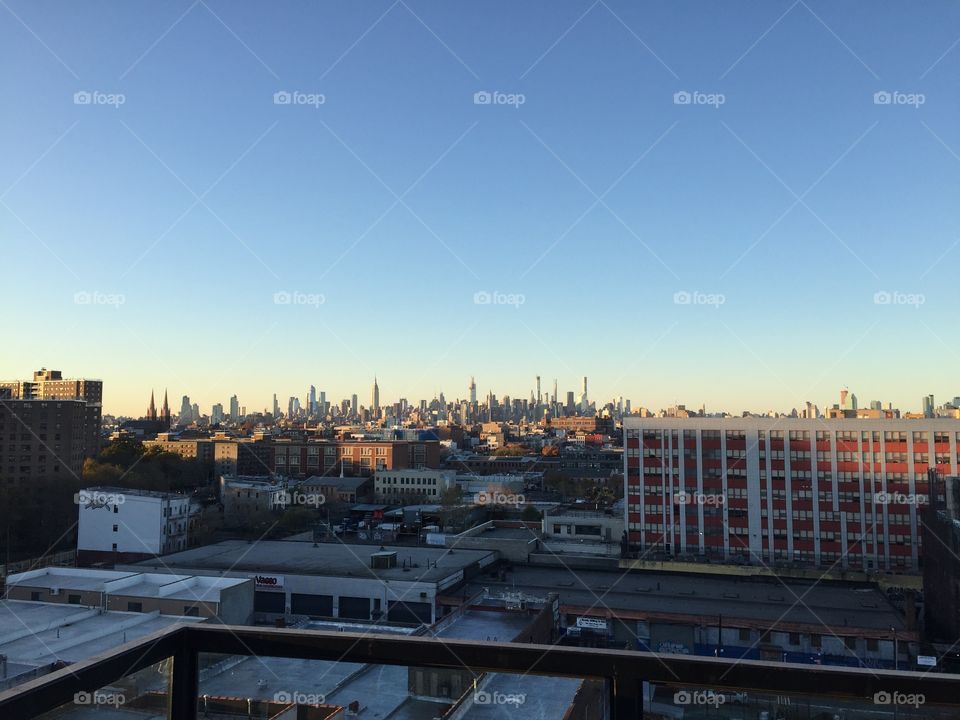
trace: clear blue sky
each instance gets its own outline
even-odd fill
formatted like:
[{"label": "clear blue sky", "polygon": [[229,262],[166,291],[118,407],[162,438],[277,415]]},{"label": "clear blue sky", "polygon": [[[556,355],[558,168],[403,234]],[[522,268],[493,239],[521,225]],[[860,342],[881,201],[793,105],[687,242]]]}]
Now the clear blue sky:
[{"label": "clear blue sky", "polygon": [[[235,392],[250,410],[316,385],[336,401],[356,391],[365,404],[376,371],[384,399],[464,396],[472,373],[480,390],[525,397],[537,373],[564,393],[589,374],[593,399],[623,395],[654,409],[678,401],[715,409],[788,409],[808,399],[825,406],[845,384],[859,396],[917,409],[921,394],[959,395],[957,318],[960,257],[960,6],[952,2],[507,2],[86,2],[6,0],[0,10],[0,201],[4,315],[0,376],[24,377],[41,365],[105,380],[106,411],[140,415],[153,388],[191,396],[206,411]],[[523,94],[522,106],[473,103],[480,91]],[[279,91],[324,95],[323,105],[273,104]],[[476,292],[523,294],[523,305],[476,304]],[[722,94],[723,105],[674,103],[675,92]],[[311,294],[323,304],[275,304],[276,292]],[[75,92],[123,94],[119,108],[102,95],[75,105]],[[903,93],[876,105],[874,92]],[[722,294],[722,306],[695,304]]]}]

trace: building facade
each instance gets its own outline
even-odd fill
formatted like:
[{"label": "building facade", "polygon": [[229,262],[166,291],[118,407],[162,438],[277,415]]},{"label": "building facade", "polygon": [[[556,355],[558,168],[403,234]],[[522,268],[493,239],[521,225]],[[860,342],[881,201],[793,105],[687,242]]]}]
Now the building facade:
[{"label": "building facade", "polygon": [[13,399],[0,402],[0,478],[5,486],[24,486],[37,479],[79,478],[90,438],[89,425],[91,420],[87,403],[81,400],[59,400]]},{"label": "building facade", "polygon": [[77,561],[81,566],[96,563],[132,562],[187,549],[190,526],[195,519],[190,497],[171,493],[101,487],[80,490],[76,498],[79,510]]},{"label": "building facade", "polygon": [[0,387],[10,391],[10,397],[14,399],[33,400],[81,400],[85,402],[84,413],[85,417],[82,452],[84,457],[94,457],[99,453],[101,441],[102,401],[103,384],[101,380],[85,379],[63,379],[61,371],[43,368],[33,373],[33,379],[29,381],[1,381]]},{"label": "building facade", "polygon": [[893,571],[917,571],[922,555],[921,515],[929,500],[928,469],[951,475],[957,472],[960,422],[952,419],[899,420],[754,418],[629,418],[624,421],[625,522],[628,533],[628,553],[769,564],[794,563],[814,566]]},{"label": "building facade", "polygon": [[393,470],[379,470],[374,474],[375,494],[377,501],[396,503],[423,500],[427,502],[439,503],[446,490],[455,485],[456,473],[451,470],[417,469],[397,469]]}]

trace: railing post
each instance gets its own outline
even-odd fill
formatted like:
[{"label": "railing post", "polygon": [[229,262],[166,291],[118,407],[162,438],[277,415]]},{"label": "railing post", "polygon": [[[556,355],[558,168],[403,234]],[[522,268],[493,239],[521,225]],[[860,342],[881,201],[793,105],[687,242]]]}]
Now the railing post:
[{"label": "railing post", "polygon": [[188,630],[182,629],[177,651],[173,658],[173,668],[169,719],[174,720],[192,720],[196,718],[199,689],[198,654],[196,647],[192,644]]},{"label": "railing post", "polygon": [[615,675],[609,679],[611,720],[640,720],[643,716],[642,681],[636,676]]}]

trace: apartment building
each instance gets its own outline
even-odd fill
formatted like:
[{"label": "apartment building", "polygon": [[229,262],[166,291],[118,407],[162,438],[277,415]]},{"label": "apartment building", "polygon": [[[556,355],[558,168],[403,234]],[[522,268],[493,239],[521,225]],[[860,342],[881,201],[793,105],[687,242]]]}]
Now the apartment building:
[{"label": "apartment building", "polygon": [[102,380],[86,379],[64,379],[61,371],[42,368],[33,373],[33,379],[22,381],[0,381],[0,387],[10,391],[10,397],[14,399],[31,400],[83,400],[86,404],[84,412],[86,422],[83,431],[83,457],[94,457],[99,453],[101,442],[102,399],[103,385]]},{"label": "apartment building", "polygon": [[0,402],[0,479],[4,486],[25,486],[38,479],[75,478],[80,476],[89,438],[88,426],[90,419],[87,403],[81,400],[63,400],[51,401],[32,399],[13,399]]},{"label": "apartment building", "polygon": [[103,487],[92,487],[80,491],[76,498],[79,510],[77,561],[79,565],[88,565],[99,562],[132,562],[187,549],[190,527],[198,521],[190,497],[171,493]]},{"label": "apartment building", "polygon": [[274,472],[293,477],[303,477],[311,475],[338,474],[364,476],[372,476],[376,471],[412,468],[438,468],[440,464],[439,442],[435,440],[417,441],[319,441],[295,442],[277,438],[272,444],[274,455]]},{"label": "apartment building", "polygon": [[794,563],[814,566],[893,571],[917,571],[922,553],[921,515],[929,500],[928,470],[957,474],[960,421],[945,419],[641,418],[624,419],[625,521],[631,553],[765,564]]}]

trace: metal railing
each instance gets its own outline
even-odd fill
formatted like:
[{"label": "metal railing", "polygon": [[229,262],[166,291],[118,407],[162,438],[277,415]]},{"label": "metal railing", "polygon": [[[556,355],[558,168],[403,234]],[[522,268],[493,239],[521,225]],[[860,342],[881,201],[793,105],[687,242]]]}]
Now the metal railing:
[{"label": "metal railing", "polygon": [[199,687],[199,654],[206,653],[437,668],[606,680],[610,717],[617,720],[643,717],[643,681],[678,687],[709,688],[734,692],[816,696],[844,702],[869,703],[878,693],[895,692],[922,696],[927,704],[953,707],[960,718],[960,676],[937,673],[901,672],[747,661],[629,651],[497,642],[483,642],[422,637],[202,624],[177,625],[118,648],[98,657],[74,664],[0,694],[0,718],[31,718],[71,702],[77,692],[93,692],[144,668],[172,658],[173,666],[169,705],[169,718],[196,718]]}]

